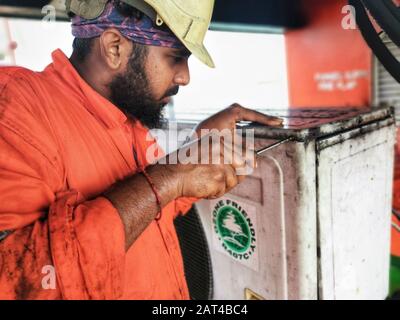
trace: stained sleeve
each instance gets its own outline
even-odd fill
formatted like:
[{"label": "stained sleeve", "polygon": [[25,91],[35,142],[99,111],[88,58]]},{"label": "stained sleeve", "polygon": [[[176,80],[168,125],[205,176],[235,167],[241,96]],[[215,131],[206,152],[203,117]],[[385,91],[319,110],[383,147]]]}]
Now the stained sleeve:
[{"label": "stained sleeve", "polygon": [[0,79],[0,230],[5,237],[0,242],[0,299],[118,299],[123,293],[123,274],[125,262],[125,238],[123,225],[117,211],[107,199],[100,197],[87,201],[75,190],[64,190],[65,174],[57,145],[46,125],[45,115],[40,114],[40,102],[25,79],[17,79],[11,83],[4,80],[4,73]]}]

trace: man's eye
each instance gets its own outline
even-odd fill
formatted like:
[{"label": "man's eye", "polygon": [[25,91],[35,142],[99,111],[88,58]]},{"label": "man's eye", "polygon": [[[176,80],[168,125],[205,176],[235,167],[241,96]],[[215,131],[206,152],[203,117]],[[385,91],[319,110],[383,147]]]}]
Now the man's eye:
[{"label": "man's eye", "polygon": [[180,63],[184,61],[185,59],[185,57],[179,56],[174,56],[172,57],[175,63]]}]

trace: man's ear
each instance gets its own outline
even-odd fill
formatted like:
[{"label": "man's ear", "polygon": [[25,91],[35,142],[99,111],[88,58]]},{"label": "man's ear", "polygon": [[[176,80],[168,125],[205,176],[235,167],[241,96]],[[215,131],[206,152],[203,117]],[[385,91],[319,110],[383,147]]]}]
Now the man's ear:
[{"label": "man's ear", "polygon": [[132,43],[121,34],[118,30],[114,28],[110,28],[103,32],[99,39],[100,52],[102,59],[107,66],[111,69],[118,72],[119,71],[124,70],[129,60],[132,49]]}]

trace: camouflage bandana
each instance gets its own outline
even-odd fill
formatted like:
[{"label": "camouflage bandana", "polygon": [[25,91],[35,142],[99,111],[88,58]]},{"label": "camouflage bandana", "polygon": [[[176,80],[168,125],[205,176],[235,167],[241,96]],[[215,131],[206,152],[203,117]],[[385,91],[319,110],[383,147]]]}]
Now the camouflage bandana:
[{"label": "camouflage bandana", "polygon": [[99,36],[107,29],[113,27],[119,30],[122,35],[134,42],[139,44],[165,47],[179,49],[183,49],[184,47],[180,40],[171,32],[166,31],[155,28],[152,20],[144,14],[140,19],[136,17],[125,17],[119,12],[115,6],[116,0],[108,2],[102,14],[97,18],[88,20],[76,15],[72,19],[72,33],[75,38],[91,38]]}]

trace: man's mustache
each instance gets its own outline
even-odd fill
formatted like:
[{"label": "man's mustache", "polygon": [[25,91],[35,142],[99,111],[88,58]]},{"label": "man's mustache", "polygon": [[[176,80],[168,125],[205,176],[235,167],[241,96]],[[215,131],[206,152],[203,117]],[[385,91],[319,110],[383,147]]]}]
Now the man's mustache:
[{"label": "man's mustache", "polygon": [[179,86],[175,86],[177,87],[174,87],[168,90],[165,94],[161,99],[168,98],[166,97],[176,96],[174,95],[178,94],[179,90]]}]

